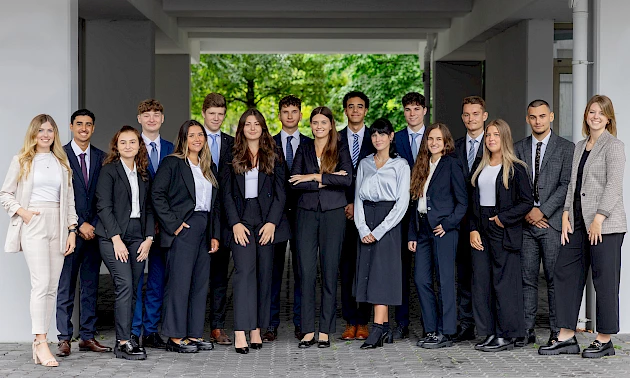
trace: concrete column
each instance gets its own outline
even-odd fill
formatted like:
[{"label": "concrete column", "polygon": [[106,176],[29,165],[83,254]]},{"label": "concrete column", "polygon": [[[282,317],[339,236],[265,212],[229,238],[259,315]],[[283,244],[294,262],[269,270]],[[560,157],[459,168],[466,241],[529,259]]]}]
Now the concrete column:
[{"label": "concrete column", "polygon": [[[630,93],[628,89],[630,85],[630,76],[626,73],[625,63],[630,61],[630,52],[627,48],[627,42],[630,38],[630,29],[627,25],[627,16],[630,12],[630,2],[623,0],[596,0],[594,6],[594,79],[593,87],[595,93],[609,96],[615,107],[617,126],[617,137],[625,143],[626,165],[624,180],[624,202],[626,214],[630,220],[630,169],[628,165],[630,154],[630,130],[628,126],[630,122],[630,112],[627,108],[627,104],[630,103]],[[630,255],[630,243],[627,236],[622,249],[622,264],[620,290],[620,333],[630,333],[630,266],[626,258]]]},{"label": "concrete column", "polygon": [[155,55],[155,98],[160,101],[164,107],[165,121],[160,131],[161,136],[170,141],[175,142],[178,130],[182,123],[191,117],[190,111],[191,107],[190,100],[190,55],[186,54],[174,54],[162,55]]},{"label": "concrete column", "polygon": [[[10,159],[17,154],[23,143],[26,130],[32,118],[41,113],[51,114],[60,129],[61,144],[68,143],[70,136],[68,125],[71,112],[76,109],[78,101],[78,61],[77,57],[78,23],[78,0],[24,0],[20,1],[0,0],[0,35],[5,37],[0,39],[0,84],[0,128],[2,136],[0,140],[0,178],[4,181]],[[0,301],[5,309],[0,312],[0,342],[32,342],[31,323],[29,312],[30,288],[29,272],[22,253],[0,253],[0,275],[4,286],[0,293]],[[0,249],[4,246],[9,217],[3,211],[0,215]],[[56,323],[53,316],[48,338],[56,340]]]},{"label": "concrete column", "polygon": [[514,140],[518,141],[530,133],[530,128],[525,121],[527,104],[536,99],[545,99],[553,107],[553,20],[536,20],[523,21],[487,41],[486,46],[486,99],[489,119],[504,118],[511,126]]},{"label": "concrete column", "polygon": [[85,24],[85,106],[96,115],[96,129],[93,138],[93,144],[106,151],[112,136],[123,125],[139,126],[137,122],[137,104],[143,100],[154,96],[155,78],[154,52],[155,48],[154,25],[151,21],[111,20],[88,20]]},{"label": "concrete column", "polygon": [[462,111],[462,99],[468,96],[483,96],[483,63],[478,61],[435,61],[434,78],[434,84],[435,88],[434,95],[434,122],[443,122],[449,127],[454,139],[465,136],[465,128],[463,125],[461,117]]}]

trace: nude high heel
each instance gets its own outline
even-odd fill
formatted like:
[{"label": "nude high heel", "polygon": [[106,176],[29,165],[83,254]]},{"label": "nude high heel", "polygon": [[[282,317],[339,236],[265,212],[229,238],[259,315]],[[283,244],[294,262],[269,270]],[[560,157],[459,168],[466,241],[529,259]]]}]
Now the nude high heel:
[{"label": "nude high heel", "polygon": [[40,341],[34,340],[34,341],[32,345],[33,355],[33,359],[35,364],[41,364],[42,366],[51,367],[58,367],[59,365],[58,361],[53,357],[52,358],[45,361],[43,361],[38,357],[37,352],[37,348],[40,344],[47,343],[47,340]]}]

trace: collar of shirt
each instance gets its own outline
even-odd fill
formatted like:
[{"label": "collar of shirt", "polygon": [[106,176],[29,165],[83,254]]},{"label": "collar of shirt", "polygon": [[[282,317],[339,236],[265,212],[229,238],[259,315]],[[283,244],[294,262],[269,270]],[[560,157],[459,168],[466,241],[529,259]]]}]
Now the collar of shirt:
[{"label": "collar of shirt", "polygon": [[[425,126],[423,125],[417,133],[418,134],[420,134],[417,136],[423,136],[423,135],[425,131]],[[407,128],[408,135],[410,138],[412,134],[415,133],[409,126]]]},{"label": "collar of shirt", "polygon": [[71,146],[75,155],[77,156],[77,159],[81,159],[79,157],[80,154],[85,153],[86,155],[86,162],[90,161],[89,160],[90,152],[90,147],[91,145],[89,144],[85,151],[81,150],[81,149],[78,145],[73,139],[71,142]]},{"label": "collar of shirt", "polygon": [[153,142],[156,144],[156,148],[159,155],[159,153],[161,149],[161,138],[159,134],[158,135],[156,139],[152,141],[143,133],[141,135],[146,147],[149,154],[151,153],[151,148],[150,143]]},{"label": "collar of shirt", "polygon": [[207,140],[209,144],[209,147],[213,139],[212,140],[211,135],[216,135],[220,136],[216,139],[218,146],[220,146],[221,140],[220,134],[221,136],[221,132],[220,130],[216,132],[211,131],[206,128],[204,128],[207,136]]},{"label": "collar of shirt", "polygon": [[282,141],[286,141],[286,139],[288,136],[292,136],[295,138],[292,140],[297,140],[298,144],[299,144],[300,137],[300,133],[299,130],[297,130],[292,134],[288,134],[283,128],[280,133],[281,135],[281,139]]},{"label": "collar of shirt", "polygon": [[430,169],[431,168],[435,169],[436,168],[438,164],[441,159],[441,157],[439,158],[438,159],[434,164],[431,160],[431,158],[429,158],[430,165]]},{"label": "collar of shirt", "polygon": [[121,160],[120,162],[122,165],[124,169],[127,176],[130,176],[131,173],[136,174],[137,174],[136,165],[135,160],[134,162],[134,166],[132,170],[128,168],[128,166]]},{"label": "collar of shirt", "polygon": [[[550,138],[551,134],[551,130],[548,135],[541,141],[543,143],[543,147],[545,147],[548,145]],[[535,148],[536,148],[536,146],[539,141],[538,139],[536,139],[532,134],[532,147]]]},{"label": "collar of shirt", "polygon": [[359,141],[363,141],[362,140],[364,137],[365,132],[366,128],[365,124],[363,124],[360,130],[356,133],[355,133],[351,130],[349,126],[347,126],[348,133],[348,137],[349,139],[353,139],[353,135],[356,134],[359,136]]}]

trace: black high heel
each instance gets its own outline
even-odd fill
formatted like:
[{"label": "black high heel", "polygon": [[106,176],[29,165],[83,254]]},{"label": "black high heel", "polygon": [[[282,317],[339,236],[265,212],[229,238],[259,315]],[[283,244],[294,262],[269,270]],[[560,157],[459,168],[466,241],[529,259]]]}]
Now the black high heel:
[{"label": "black high heel", "polygon": [[368,338],[360,347],[360,349],[374,349],[378,347],[383,347],[384,342],[391,343],[393,342],[393,335],[389,329],[384,332],[384,328],[383,325],[374,323],[372,329]]},{"label": "black high heel", "polygon": [[263,344],[261,343],[250,343],[250,345],[251,349],[258,350],[262,349]]},{"label": "black high heel", "polygon": [[248,354],[249,352],[249,348],[247,347],[240,348],[236,347],[235,348],[236,353],[243,354]]}]

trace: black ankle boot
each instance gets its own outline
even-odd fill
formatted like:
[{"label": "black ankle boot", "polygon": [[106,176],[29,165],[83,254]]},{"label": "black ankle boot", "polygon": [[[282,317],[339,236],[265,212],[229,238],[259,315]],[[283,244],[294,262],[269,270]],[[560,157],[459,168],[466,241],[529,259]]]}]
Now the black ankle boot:
[{"label": "black ankle boot", "polygon": [[377,347],[382,347],[383,345],[384,326],[381,324],[374,323],[369,335],[365,342],[359,347],[362,349],[373,349]]}]

